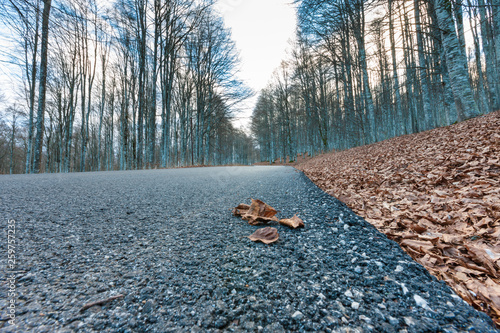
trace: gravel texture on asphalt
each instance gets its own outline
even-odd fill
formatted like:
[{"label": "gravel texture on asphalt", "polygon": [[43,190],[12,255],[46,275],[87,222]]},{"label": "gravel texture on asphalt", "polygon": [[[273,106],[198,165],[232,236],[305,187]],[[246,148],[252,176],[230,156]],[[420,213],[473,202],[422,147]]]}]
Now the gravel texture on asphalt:
[{"label": "gravel texture on asphalt", "polygon": [[[8,285],[3,277],[0,293],[0,332],[253,332],[321,331],[328,332],[497,332],[490,318],[467,305],[444,282],[439,282],[390,240],[340,202],[321,191],[301,173],[292,168],[259,166],[93,173],[0,176],[0,209],[2,221],[2,271],[7,277],[7,224],[10,219],[16,220],[17,254],[16,295],[16,327],[7,323]],[[258,198],[277,209],[279,218],[292,217],[296,212],[306,223],[305,229],[293,230],[276,225],[281,239],[272,245],[252,242],[246,237],[258,229],[231,214],[231,209],[240,203],[250,203],[250,198]],[[81,311],[83,305],[121,294],[125,297]]]}]

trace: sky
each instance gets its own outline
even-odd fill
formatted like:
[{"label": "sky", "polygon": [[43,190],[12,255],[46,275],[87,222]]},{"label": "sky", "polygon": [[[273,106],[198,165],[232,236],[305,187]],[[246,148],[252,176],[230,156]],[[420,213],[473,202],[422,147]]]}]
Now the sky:
[{"label": "sky", "polygon": [[18,66],[11,64],[9,57],[11,44],[12,44],[10,31],[1,24],[0,25],[0,95],[2,94],[7,97],[12,93],[11,88],[15,83],[15,78],[13,74],[18,68]]},{"label": "sky", "polygon": [[273,72],[287,56],[286,52],[290,49],[289,42],[294,39],[296,26],[296,15],[292,0],[219,0],[217,7],[223,16],[227,27],[232,30],[232,38],[235,42],[240,54],[241,63],[240,67],[239,78],[257,94],[240,106],[241,112],[237,115],[236,126],[249,126],[250,117],[261,89],[265,88],[272,76]]},{"label": "sky", "polygon": [[[241,80],[255,92],[254,96],[238,107],[240,111],[236,114],[235,125],[239,127],[249,127],[250,117],[257,100],[258,94],[268,83],[272,77],[273,71],[278,68],[282,60],[287,58],[286,50],[291,48],[289,42],[295,38],[296,17],[293,0],[218,0],[217,9],[224,18],[226,26],[231,29],[233,39],[240,54],[240,71],[238,75]],[[15,80],[11,73],[11,68],[18,68],[3,61],[7,60],[4,54],[0,54],[0,92],[2,91],[7,95],[12,92],[7,88],[3,89],[1,87],[11,87]],[[0,43],[4,45],[9,42],[4,38],[11,35],[4,29],[0,34],[1,38]]]}]

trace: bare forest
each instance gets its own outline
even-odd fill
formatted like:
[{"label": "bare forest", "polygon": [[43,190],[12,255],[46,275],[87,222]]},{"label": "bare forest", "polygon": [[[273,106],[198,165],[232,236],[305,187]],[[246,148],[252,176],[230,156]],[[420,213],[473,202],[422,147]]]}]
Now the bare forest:
[{"label": "bare forest", "polygon": [[259,143],[261,160],[287,162],[295,160],[297,155],[306,153],[310,156],[333,150],[343,150],[353,147],[373,143],[397,136],[419,132],[448,125],[500,109],[500,0],[436,0],[338,1],[304,0],[296,2],[298,19],[297,38],[290,55],[276,71],[267,88],[261,92],[252,119],[252,128]]},{"label": "bare forest", "polygon": [[3,0],[0,5],[0,17],[3,30],[15,37],[15,45],[2,51],[17,68],[18,88],[0,86],[0,173],[23,173],[121,170],[198,165],[250,164],[256,162],[292,161],[300,154],[312,156],[325,151],[340,150],[447,125],[500,109],[500,0],[418,0],[356,1],[296,0],[292,5],[296,7],[298,26],[289,56],[275,72],[266,88],[260,92],[251,119],[249,132],[234,126],[240,103],[254,93],[237,76],[239,63],[238,50],[222,17],[211,0],[119,0],[108,2],[93,0]]},{"label": "bare forest", "polygon": [[23,90],[15,92],[17,99],[12,105],[3,105],[0,135],[1,173],[21,173],[120,170],[197,165],[247,164],[254,160],[254,150],[250,137],[231,123],[234,106],[252,92],[234,77],[239,65],[238,54],[230,32],[210,1],[175,0],[171,1],[149,0],[119,0],[112,2],[92,0],[7,0],[0,6],[2,23],[19,38],[10,59],[20,67]]}]

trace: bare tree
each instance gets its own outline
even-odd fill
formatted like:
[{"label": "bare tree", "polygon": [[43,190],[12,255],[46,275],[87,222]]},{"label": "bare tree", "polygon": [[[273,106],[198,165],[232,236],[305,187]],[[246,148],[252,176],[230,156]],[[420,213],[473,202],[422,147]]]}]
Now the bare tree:
[{"label": "bare tree", "polygon": [[[298,42],[294,46],[289,71],[294,74],[286,79],[273,77],[268,88],[262,91],[252,117],[252,129],[259,143],[261,159],[270,161],[290,155],[290,147],[297,152],[304,150],[311,155],[326,148],[343,149],[388,138],[397,135],[417,132],[479,115],[478,104],[490,105],[481,109],[491,111],[499,80],[493,58],[488,58],[494,50],[496,22],[494,18],[495,1],[457,1],[445,0],[408,2],[403,0],[369,1],[298,0]],[[464,29],[464,18],[470,18],[471,31]],[[289,125],[292,129],[296,126],[305,130],[296,132],[286,130]],[[319,124],[317,134],[311,131]],[[469,55],[464,50],[473,50]]]},{"label": "bare tree", "polygon": [[24,53],[20,64],[25,73],[26,81],[28,107],[29,111],[28,116],[28,134],[26,155],[25,172],[30,173],[32,169],[33,158],[34,117],[36,94],[36,88],[38,64],[38,57],[40,18],[41,9],[39,0],[33,2],[24,0],[9,0],[0,5],[0,10],[2,19],[9,27],[13,29],[20,38],[20,43]]},{"label": "bare tree", "polygon": [[49,26],[49,21],[51,6],[51,0],[43,0],[44,4],[42,16],[42,30],[41,45],[40,68],[39,91],[38,107],[37,114],[35,146],[34,165],[34,172],[39,174],[42,160],[44,122],[46,102],[46,86],[48,66],[48,60]]},{"label": "bare tree", "polygon": [[479,111],[476,103],[473,98],[472,92],[468,78],[467,67],[467,59],[461,49],[460,40],[455,31],[455,25],[450,8],[449,0],[435,0],[436,15],[440,26],[443,40],[444,49],[446,56],[451,83],[457,109],[459,120],[464,120],[478,115]]}]

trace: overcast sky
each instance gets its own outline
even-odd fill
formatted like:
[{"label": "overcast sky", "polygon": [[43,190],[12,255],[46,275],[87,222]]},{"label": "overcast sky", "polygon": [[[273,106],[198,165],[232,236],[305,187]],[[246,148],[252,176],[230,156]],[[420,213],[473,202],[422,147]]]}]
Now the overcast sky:
[{"label": "overcast sky", "polygon": [[[291,4],[292,0],[219,0],[218,9],[223,15],[227,27],[231,28],[233,38],[240,53],[241,65],[240,78],[257,93],[266,86],[270,79],[274,70],[280,65],[281,60],[286,58],[286,51],[289,47],[289,40],[294,39],[296,23],[295,7]],[[243,106],[242,118],[236,123],[246,126],[250,116],[256,101],[257,95]]]}]

